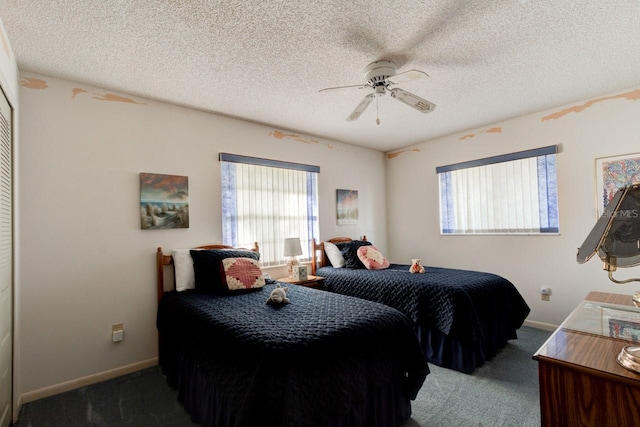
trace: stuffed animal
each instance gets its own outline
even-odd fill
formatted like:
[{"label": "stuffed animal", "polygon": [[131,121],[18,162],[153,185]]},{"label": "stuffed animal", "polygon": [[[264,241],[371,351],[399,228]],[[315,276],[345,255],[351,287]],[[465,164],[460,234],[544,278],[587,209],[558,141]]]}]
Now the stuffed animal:
[{"label": "stuffed animal", "polygon": [[410,270],[409,268],[410,273],[423,273],[425,272],[425,268],[421,265],[421,260],[419,259],[412,259],[411,265]]},{"label": "stuffed animal", "polygon": [[287,290],[288,292],[288,287],[282,287],[278,284],[275,289],[272,290],[269,297],[266,302],[268,304],[270,303],[275,304],[283,304],[290,303],[290,299],[286,295]]}]

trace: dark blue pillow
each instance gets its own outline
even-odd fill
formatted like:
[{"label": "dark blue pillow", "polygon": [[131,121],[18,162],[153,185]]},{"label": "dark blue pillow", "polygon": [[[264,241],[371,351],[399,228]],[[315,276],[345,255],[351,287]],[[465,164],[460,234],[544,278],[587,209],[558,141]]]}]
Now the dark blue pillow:
[{"label": "dark blue pillow", "polygon": [[348,268],[364,269],[366,268],[357,255],[357,251],[359,247],[371,245],[371,242],[366,241],[354,240],[355,241],[336,243],[336,245],[341,252],[345,261],[345,267]]},{"label": "dark blue pillow", "polygon": [[223,293],[229,289],[221,281],[221,277],[224,273],[224,269],[222,265],[222,260],[228,258],[251,258],[259,262],[260,255],[258,252],[229,249],[213,249],[209,250],[189,250],[194,264],[194,268],[195,290],[206,292]]}]

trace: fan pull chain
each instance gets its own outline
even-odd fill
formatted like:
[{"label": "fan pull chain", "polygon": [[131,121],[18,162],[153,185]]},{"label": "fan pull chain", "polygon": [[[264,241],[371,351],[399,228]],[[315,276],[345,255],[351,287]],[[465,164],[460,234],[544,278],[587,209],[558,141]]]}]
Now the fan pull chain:
[{"label": "fan pull chain", "polygon": [[379,112],[379,105],[378,101],[379,95],[376,95],[376,115],[377,113],[376,124],[379,125],[380,125]]}]

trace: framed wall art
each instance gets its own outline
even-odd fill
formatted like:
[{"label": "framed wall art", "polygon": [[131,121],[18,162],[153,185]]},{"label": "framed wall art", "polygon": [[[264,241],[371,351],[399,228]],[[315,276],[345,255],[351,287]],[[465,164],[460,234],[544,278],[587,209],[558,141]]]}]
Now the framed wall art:
[{"label": "framed wall art", "polygon": [[605,332],[603,335],[634,342],[640,342],[640,313],[625,310],[621,310],[607,307],[602,307],[603,321],[603,331]]},{"label": "framed wall art", "polygon": [[600,217],[618,189],[634,183],[640,182],[640,153],[639,153],[599,158],[596,160],[596,177],[597,217]]},{"label": "framed wall art", "polygon": [[357,224],[359,215],[358,206],[358,190],[352,190],[336,189],[336,205],[337,223],[338,225],[353,224]]},{"label": "framed wall art", "polygon": [[141,229],[156,229],[189,228],[188,178],[187,176],[169,175],[150,173],[140,173],[140,205]]}]

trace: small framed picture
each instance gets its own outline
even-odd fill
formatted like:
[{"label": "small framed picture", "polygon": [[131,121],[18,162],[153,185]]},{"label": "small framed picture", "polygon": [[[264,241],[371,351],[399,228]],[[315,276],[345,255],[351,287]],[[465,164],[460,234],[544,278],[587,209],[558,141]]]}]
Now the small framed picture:
[{"label": "small framed picture", "polygon": [[140,173],[140,203],[141,229],[145,230],[158,229],[189,228],[188,176],[184,176],[149,173]]},{"label": "small framed picture", "polygon": [[357,224],[359,215],[358,206],[358,191],[354,190],[336,189],[336,209],[337,223],[338,225]]},{"label": "small framed picture", "polygon": [[307,266],[305,265],[298,265],[293,267],[293,280],[296,281],[303,281],[308,279]]},{"label": "small framed picture", "polygon": [[600,217],[618,189],[640,181],[640,152],[634,154],[630,154],[600,158],[596,159],[596,186],[597,208],[597,216]]}]

